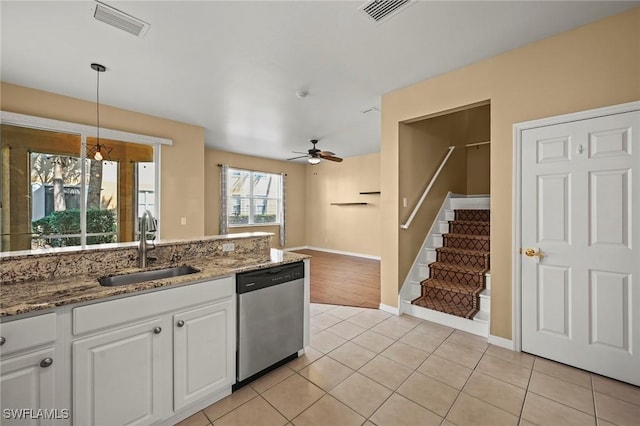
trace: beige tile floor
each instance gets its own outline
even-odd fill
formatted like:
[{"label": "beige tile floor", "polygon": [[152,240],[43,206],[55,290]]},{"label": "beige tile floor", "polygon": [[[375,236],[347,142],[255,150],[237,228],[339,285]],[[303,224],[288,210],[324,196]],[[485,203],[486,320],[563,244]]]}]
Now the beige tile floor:
[{"label": "beige tile floor", "polygon": [[389,426],[402,425],[578,425],[640,425],[640,388],[530,355],[510,351],[487,343],[486,339],[409,316],[394,316],[379,310],[317,304],[311,304],[311,345],[303,356],[274,371],[182,422],[179,426],[231,426],[323,425],[334,426],[367,425]]}]

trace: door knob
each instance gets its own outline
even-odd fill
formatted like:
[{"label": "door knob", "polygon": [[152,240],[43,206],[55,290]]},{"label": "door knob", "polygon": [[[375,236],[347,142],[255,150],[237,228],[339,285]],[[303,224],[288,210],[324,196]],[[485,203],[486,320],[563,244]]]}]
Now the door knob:
[{"label": "door knob", "polygon": [[160,327],[156,327],[153,329],[153,333],[156,334],[160,334],[162,330],[162,328]]},{"label": "door knob", "polygon": [[53,363],[53,359],[49,357],[45,358],[40,362],[40,366],[43,368],[46,368],[52,365]]},{"label": "door knob", "polygon": [[524,250],[524,254],[529,257],[536,257],[540,258],[544,257],[544,254],[540,251],[539,250],[537,251],[533,248],[527,248]]},{"label": "door knob", "polygon": [[177,320],[177,327],[183,327],[185,323],[184,322],[183,320],[179,320],[178,322]]}]

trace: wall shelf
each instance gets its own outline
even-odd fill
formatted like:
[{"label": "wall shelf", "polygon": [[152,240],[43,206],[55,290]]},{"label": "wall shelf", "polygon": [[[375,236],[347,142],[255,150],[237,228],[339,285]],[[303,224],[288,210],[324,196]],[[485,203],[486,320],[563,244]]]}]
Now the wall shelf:
[{"label": "wall shelf", "polygon": [[366,205],[370,203],[364,202],[346,202],[344,203],[331,203],[331,205],[341,206],[358,205]]},{"label": "wall shelf", "polygon": [[358,194],[363,195],[378,195],[382,192],[378,191],[364,191],[366,192],[361,192]]}]

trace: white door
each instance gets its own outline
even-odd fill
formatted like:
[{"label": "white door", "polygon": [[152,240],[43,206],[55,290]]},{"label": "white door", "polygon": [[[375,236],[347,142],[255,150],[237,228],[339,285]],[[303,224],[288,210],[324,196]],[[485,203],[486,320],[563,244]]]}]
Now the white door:
[{"label": "white door", "polygon": [[640,220],[640,110],[612,115],[530,129],[522,131],[522,215],[521,219],[522,263],[522,350],[640,386]]}]

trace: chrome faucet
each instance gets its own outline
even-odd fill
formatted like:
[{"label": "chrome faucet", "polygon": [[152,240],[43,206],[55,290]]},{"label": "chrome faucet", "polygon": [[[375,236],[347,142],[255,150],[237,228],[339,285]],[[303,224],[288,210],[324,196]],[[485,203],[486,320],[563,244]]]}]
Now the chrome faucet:
[{"label": "chrome faucet", "polygon": [[155,220],[152,215],[150,211],[146,210],[141,217],[140,224],[140,238],[138,250],[139,264],[140,268],[147,268],[147,252],[156,248],[155,243],[147,241],[147,232],[154,232],[157,230]]}]

